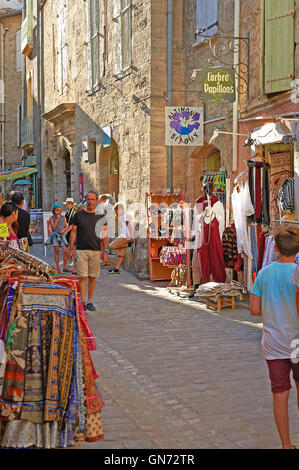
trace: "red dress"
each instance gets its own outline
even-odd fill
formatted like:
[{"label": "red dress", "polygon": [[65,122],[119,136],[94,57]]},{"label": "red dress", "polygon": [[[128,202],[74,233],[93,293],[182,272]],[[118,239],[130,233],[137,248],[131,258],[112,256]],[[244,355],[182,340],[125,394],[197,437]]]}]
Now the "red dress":
[{"label": "red dress", "polygon": [[[223,254],[222,242],[220,237],[218,220],[216,217],[208,224],[204,222],[204,238],[202,246],[199,250],[200,261],[201,265],[203,283],[209,283],[211,274],[214,282],[218,282],[225,283],[226,279],[225,264]],[[204,194],[197,199],[196,203],[203,204],[203,209],[207,208],[208,203],[207,198]],[[216,196],[212,195],[210,198],[211,208],[219,200]]]}]

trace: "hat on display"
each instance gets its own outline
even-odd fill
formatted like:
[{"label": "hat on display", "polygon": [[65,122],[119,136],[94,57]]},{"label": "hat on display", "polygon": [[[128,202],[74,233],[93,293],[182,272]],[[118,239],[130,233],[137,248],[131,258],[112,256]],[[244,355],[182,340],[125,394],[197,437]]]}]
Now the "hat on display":
[{"label": "hat on display", "polygon": [[69,203],[75,205],[77,205],[74,200],[73,198],[67,198],[65,202],[62,203],[64,204],[68,204]]}]

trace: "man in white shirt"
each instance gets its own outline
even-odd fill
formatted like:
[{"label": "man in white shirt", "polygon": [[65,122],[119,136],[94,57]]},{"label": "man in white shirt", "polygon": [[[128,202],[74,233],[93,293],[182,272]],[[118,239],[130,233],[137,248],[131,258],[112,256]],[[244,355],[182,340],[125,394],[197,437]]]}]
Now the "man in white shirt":
[{"label": "man in white shirt", "polygon": [[115,268],[108,273],[112,275],[115,274],[119,274],[119,270],[122,264],[127,248],[134,240],[133,228],[130,220],[130,216],[127,215],[124,210],[124,206],[120,203],[116,203],[114,207],[115,214],[118,221],[118,237],[109,245],[112,250],[117,250],[117,262]]}]

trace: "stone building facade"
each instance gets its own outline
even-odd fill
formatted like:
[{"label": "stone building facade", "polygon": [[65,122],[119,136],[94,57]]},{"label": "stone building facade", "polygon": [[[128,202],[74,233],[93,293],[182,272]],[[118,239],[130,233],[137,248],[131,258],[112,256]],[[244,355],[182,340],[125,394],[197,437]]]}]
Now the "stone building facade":
[{"label": "stone building facade", "polygon": [[[0,171],[13,169],[20,166],[22,161],[22,153],[20,144],[21,136],[20,122],[21,114],[22,92],[22,67],[21,42],[21,24],[22,20],[21,9],[21,3],[1,0],[0,3],[0,93],[1,97],[0,102]],[[3,194],[11,187],[11,182],[4,182],[0,186]]]},{"label": "stone building facade", "polygon": [[[168,99],[167,92],[167,32],[168,0],[114,0],[40,0],[40,11],[36,11],[37,1],[23,0],[23,40],[22,48],[25,59],[23,76],[24,80],[24,124],[32,124],[32,139],[25,143],[23,149],[27,157],[36,155],[41,177],[39,184],[42,196],[42,207],[49,210],[54,202],[63,202],[68,195],[78,201],[90,189],[103,193],[109,192],[127,205],[138,204],[143,208],[141,223],[146,227],[145,206],[146,193],[164,192],[170,189],[168,183],[167,148],[165,144],[165,108]],[[172,49],[172,106],[199,106],[204,108],[204,145],[200,147],[172,147],[172,190],[182,191],[184,199],[192,205],[202,189],[201,177],[205,169],[232,171],[232,135],[222,135],[210,144],[215,126],[220,125],[232,132],[233,104],[203,104],[200,78],[191,79],[194,69],[203,69],[211,66],[211,47],[218,43],[216,35],[234,36],[234,0],[173,0],[173,23],[171,43]],[[148,256],[146,239],[136,241],[135,255],[130,258],[129,265],[134,270],[146,270]],[[206,31],[213,36],[210,42],[197,35],[195,30],[207,28],[213,22],[218,24]],[[229,50],[225,59],[232,64],[234,54]]]}]

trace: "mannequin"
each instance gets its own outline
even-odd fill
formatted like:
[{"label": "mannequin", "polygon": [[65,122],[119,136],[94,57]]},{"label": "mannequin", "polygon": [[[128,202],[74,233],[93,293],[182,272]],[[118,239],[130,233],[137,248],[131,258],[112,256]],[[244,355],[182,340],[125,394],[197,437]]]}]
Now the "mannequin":
[{"label": "mannequin", "polygon": [[222,246],[222,236],[224,229],[225,218],[223,205],[213,193],[213,183],[206,183],[203,187],[203,193],[196,201],[196,206],[194,210],[194,221],[195,241],[196,245],[194,251],[192,264],[193,270],[194,292],[198,286],[199,282],[197,257],[199,261],[201,272],[201,281],[204,283],[210,282],[210,276],[213,275],[214,282],[226,282],[226,276]]}]

